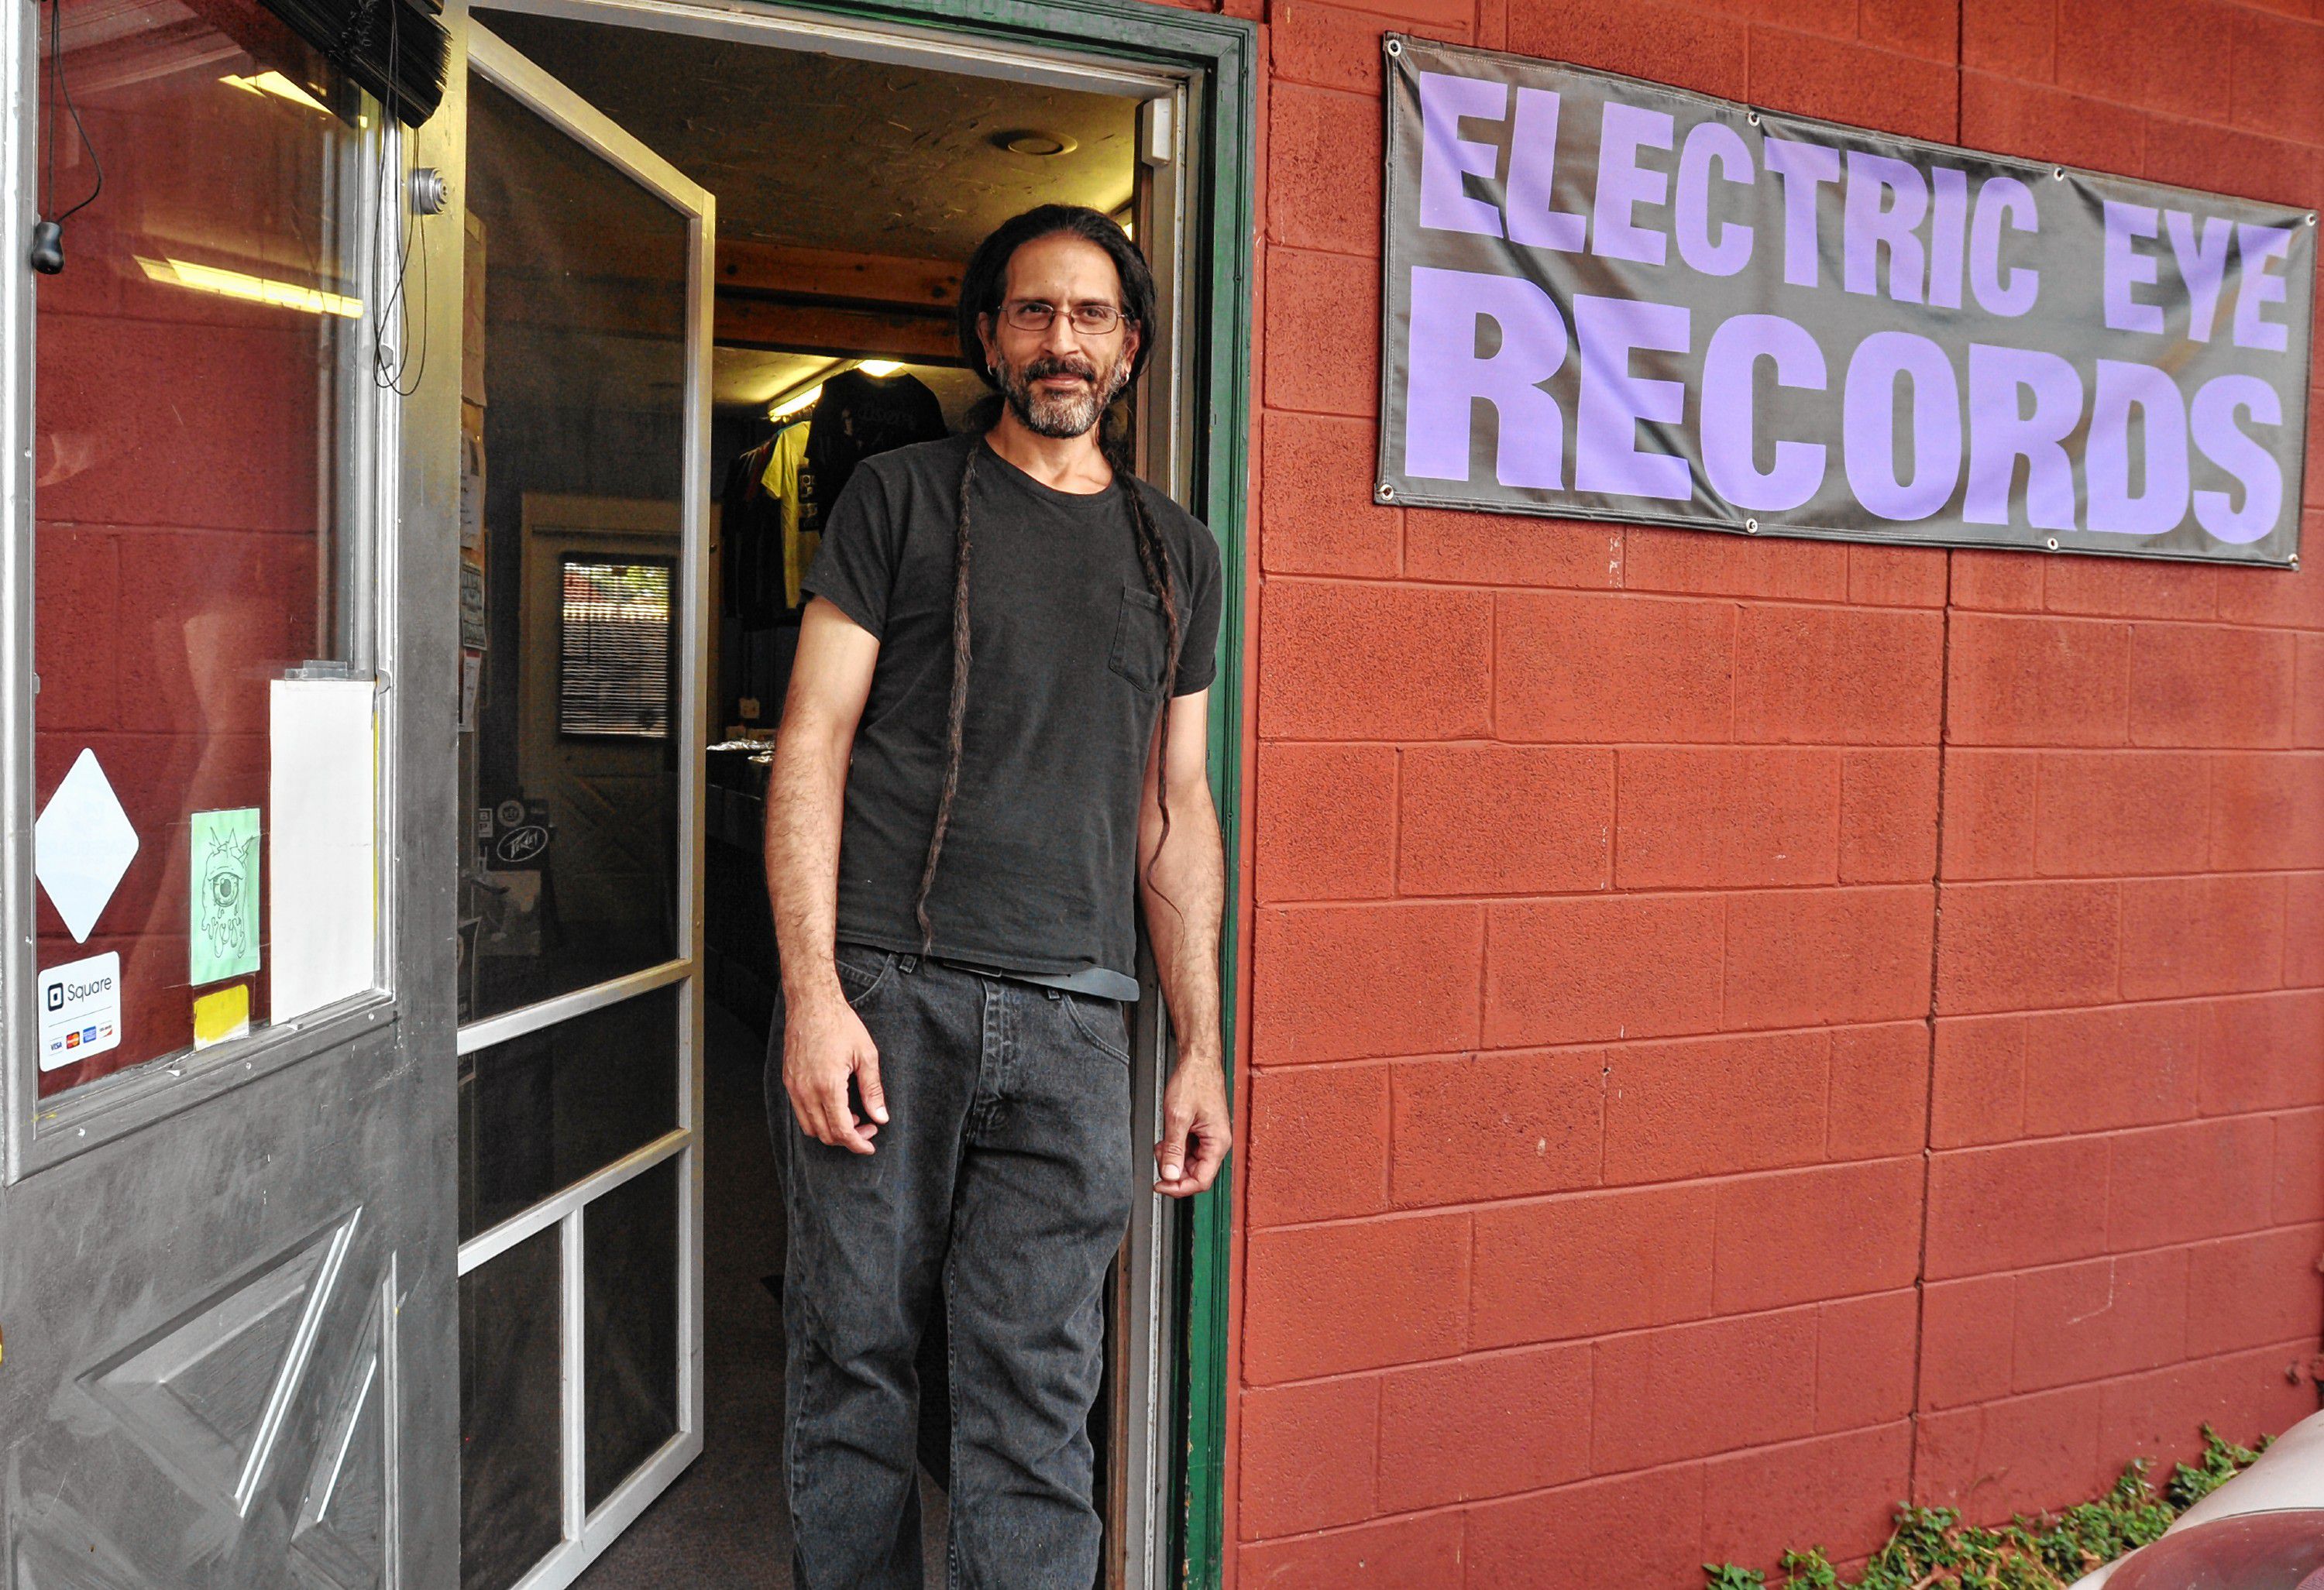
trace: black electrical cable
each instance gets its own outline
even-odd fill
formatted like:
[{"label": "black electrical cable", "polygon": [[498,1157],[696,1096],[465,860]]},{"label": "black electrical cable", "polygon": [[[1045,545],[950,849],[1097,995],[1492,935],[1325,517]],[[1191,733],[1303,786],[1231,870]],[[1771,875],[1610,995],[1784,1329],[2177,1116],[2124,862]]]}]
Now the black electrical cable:
[{"label": "black electrical cable", "polygon": [[95,183],[88,194],[64,213],[42,219],[35,224],[30,262],[35,271],[54,275],[63,269],[62,234],[64,223],[94,202],[101,193],[106,180],[100,155],[87,132],[65,79],[61,18],[62,0],[51,0],[49,102],[50,136],[44,179],[43,209],[54,207],[56,146],[62,131],[55,110],[60,95],[81,144],[87,150],[95,170]]},{"label": "black electrical cable", "polygon": [[[398,235],[393,245],[393,281],[374,320],[374,377],[376,387],[407,398],[417,392],[426,372],[429,338],[425,306],[428,286],[428,252],[423,240],[418,240],[420,268],[420,338],[416,355],[410,349],[409,336],[400,355],[387,346],[387,329],[392,310],[406,302],[410,258],[420,229],[419,217],[401,213],[410,206],[408,192],[400,206],[389,194],[390,169],[388,127],[397,121],[401,92],[392,75],[385,87],[377,170],[381,196],[399,216]],[[385,275],[389,250],[384,215],[374,226],[372,262],[379,275]],[[398,59],[401,0],[388,0],[388,57],[392,60]]]}]

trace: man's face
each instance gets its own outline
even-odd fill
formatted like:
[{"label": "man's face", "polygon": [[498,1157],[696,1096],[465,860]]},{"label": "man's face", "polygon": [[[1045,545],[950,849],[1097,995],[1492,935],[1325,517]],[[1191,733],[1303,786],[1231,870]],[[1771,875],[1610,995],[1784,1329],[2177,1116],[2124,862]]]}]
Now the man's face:
[{"label": "man's face", "polygon": [[[1067,438],[1088,433],[1130,378],[1139,328],[1120,319],[1107,332],[1076,330],[1071,311],[1093,304],[1120,308],[1122,296],[1118,273],[1106,252],[1084,239],[1067,234],[1038,238],[1019,247],[1010,260],[1000,315],[981,317],[979,326],[989,364],[1017,420],[1037,435]],[[1010,324],[1011,313],[1026,304],[1047,304],[1056,311],[1045,328],[1035,330]]]}]

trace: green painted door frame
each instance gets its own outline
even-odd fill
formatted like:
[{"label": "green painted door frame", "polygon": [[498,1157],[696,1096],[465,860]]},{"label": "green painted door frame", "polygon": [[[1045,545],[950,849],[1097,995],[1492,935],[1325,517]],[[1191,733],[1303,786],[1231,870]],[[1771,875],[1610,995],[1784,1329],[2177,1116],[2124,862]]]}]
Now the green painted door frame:
[{"label": "green painted door frame", "polygon": [[[1256,25],[1245,20],[1132,0],[788,0],[798,9],[927,28],[1197,74],[1188,149],[1185,324],[1199,336],[1187,396],[1197,422],[1188,508],[1211,528],[1222,546],[1224,600],[1210,732],[1210,773],[1229,859],[1222,956],[1230,1087],[1237,1045],[1235,991],[1240,966],[1240,851],[1244,648],[1246,488],[1250,437],[1258,56]],[[1176,1404],[1185,1420],[1176,1474],[1178,1583],[1188,1590],[1213,1590],[1222,1570],[1231,1186],[1226,1175],[1177,1220],[1171,1310],[1181,1351]]]}]

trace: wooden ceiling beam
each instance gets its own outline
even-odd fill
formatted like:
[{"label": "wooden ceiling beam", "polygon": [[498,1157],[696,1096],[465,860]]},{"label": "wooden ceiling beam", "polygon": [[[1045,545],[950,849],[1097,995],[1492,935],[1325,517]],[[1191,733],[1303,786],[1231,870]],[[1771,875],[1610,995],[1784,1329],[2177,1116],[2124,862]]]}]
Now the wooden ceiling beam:
[{"label": "wooden ceiling beam", "polygon": [[961,269],[955,262],[823,250],[723,238],[716,244],[715,279],[720,294],[737,291],[848,303],[951,315],[960,292]]},{"label": "wooden ceiling beam", "polygon": [[721,294],[716,298],[713,340],[719,345],[850,357],[888,358],[908,363],[954,365],[962,363],[952,323],[923,315],[901,314],[835,306],[788,304]]}]

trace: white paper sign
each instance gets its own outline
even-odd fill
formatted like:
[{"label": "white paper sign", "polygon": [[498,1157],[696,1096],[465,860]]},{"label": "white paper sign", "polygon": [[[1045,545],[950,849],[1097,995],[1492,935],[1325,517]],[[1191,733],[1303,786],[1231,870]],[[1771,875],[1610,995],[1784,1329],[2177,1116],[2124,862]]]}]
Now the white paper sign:
[{"label": "white paper sign", "polygon": [[115,1048],[120,1041],[121,1018],[120,958],[117,952],[108,952],[40,971],[39,1068],[44,1072],[76,1064],[91,1055]]},{"label": "white paper sign", "polygon": [[272,958],[271,1019],[277,1024],[374,987],[379,898],[376,870],[377,771],[374,683],[368,680],[277,680],[272,683],[268,886]]}]

